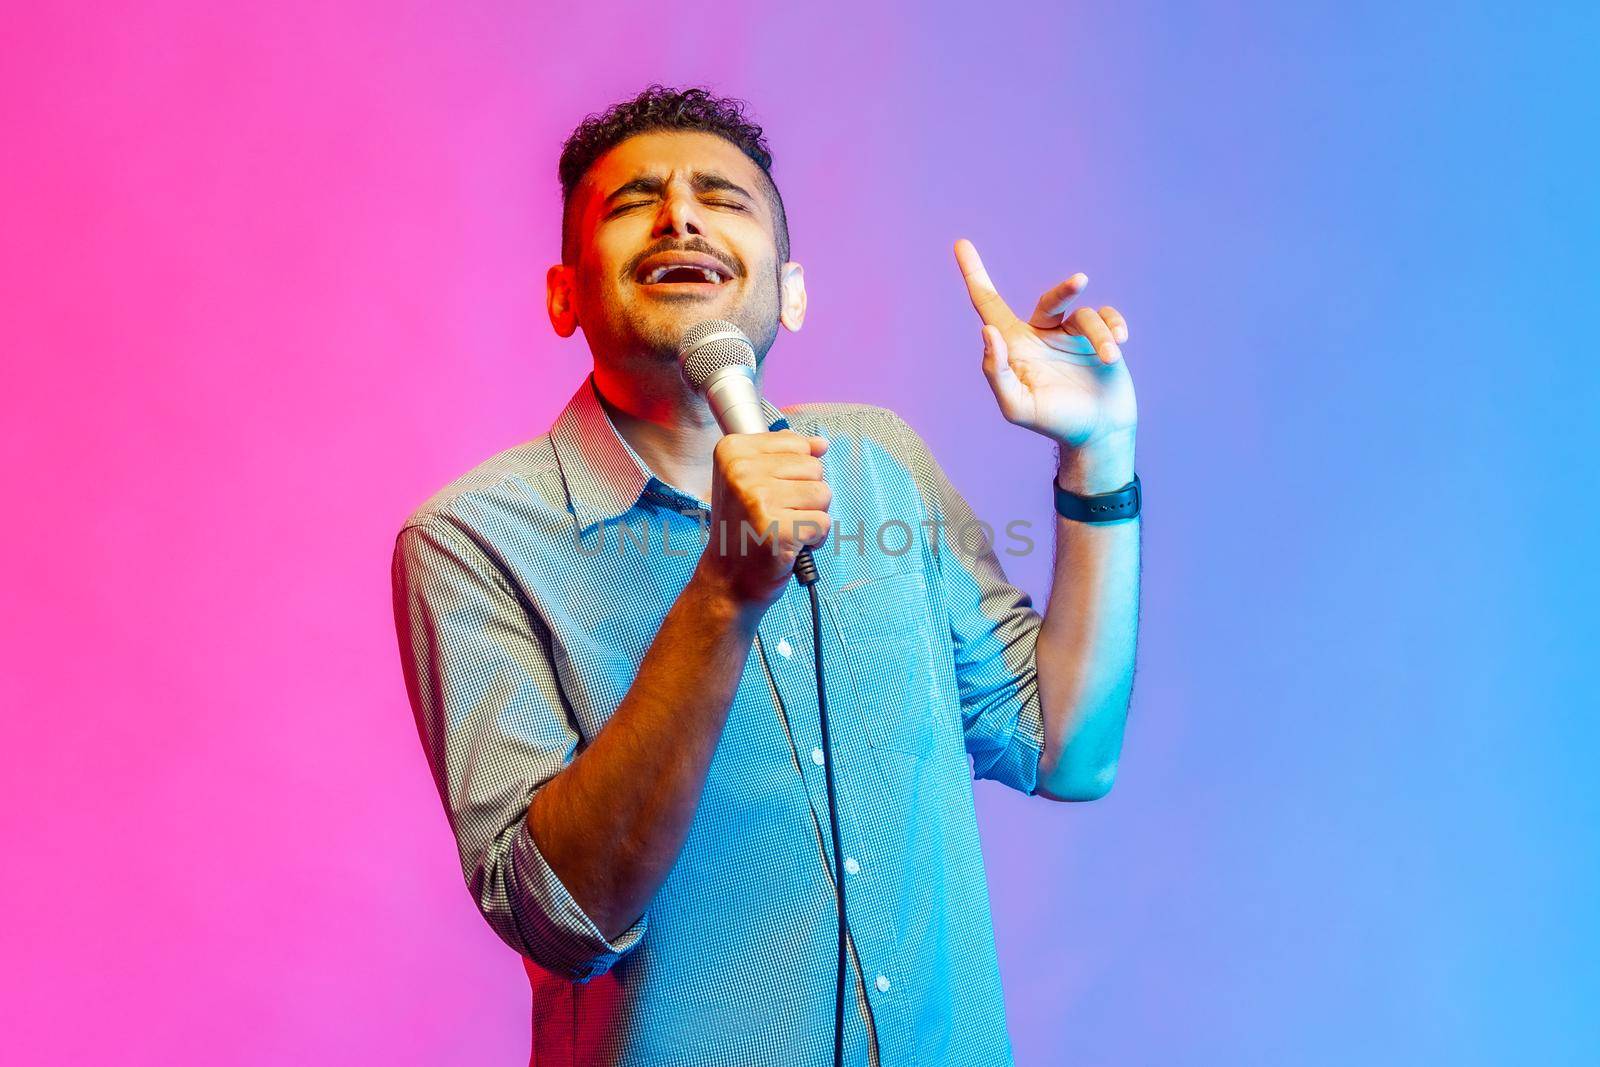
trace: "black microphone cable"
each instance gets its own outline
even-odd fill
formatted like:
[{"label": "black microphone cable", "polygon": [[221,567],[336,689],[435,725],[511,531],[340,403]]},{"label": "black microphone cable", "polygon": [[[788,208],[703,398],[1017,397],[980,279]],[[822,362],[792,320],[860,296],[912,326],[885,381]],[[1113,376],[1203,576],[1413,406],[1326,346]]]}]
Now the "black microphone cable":
[{"label": "black microphone cable", "polygon": [[808,591],[812,617],[820,728],[824,755],[824,770],[834,862],[834,879],[838,933],[838,946],[835,999],[834,1067],[843,1067],[844,999],[845,995],[847,931],[843,856],[837,809],[834,775],[834,755],[828,720],[822,646],[821,611],[817,583],[819,576],[810,547],[806,545],[796,557],[795,576]]}]

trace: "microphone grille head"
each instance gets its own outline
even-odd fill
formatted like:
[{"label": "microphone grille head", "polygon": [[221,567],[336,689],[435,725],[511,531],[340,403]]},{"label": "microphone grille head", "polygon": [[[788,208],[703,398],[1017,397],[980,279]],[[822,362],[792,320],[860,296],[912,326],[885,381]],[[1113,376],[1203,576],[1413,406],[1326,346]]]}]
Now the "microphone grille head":
[{"label": "microphone grille head", "polygon": [[755,369],[756,361],[752,343],[738,326],[725,320],[706,320],[694,326],[686,333],[679,346],[679,354],[686,380],[698,393],[704,393],[714,375],[728,366],[746,366]]}]

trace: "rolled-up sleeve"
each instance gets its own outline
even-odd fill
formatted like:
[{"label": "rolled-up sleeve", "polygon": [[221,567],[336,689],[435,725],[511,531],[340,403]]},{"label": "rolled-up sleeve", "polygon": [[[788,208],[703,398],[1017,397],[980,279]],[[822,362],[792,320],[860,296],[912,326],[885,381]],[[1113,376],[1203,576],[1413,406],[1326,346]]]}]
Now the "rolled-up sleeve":
[{"label": "rolled-up sleeve", "polygon": [[392,566],[394,612],[404,675],[418,731],[458,847],[465,881],[482,914],[502,941],[544,969],[581,982],[603,973],[642,939],[648,920],[645,914],[614,940],[608,940],[555,874],[533,840],[525,817],[534,792],[570,762],[581,740],[559,691],[548,643],[510,581],[469,538],[441,515],[408,524],[397,537]]},{"label": "rolled-up sleeve", "polygon": [[1030,796],[1036,793],[1044,733],[1036,670],[1036,647],[1042,620],[1029,595],[1007,579],[994,548],[995,532],[984,528],[961,493],[955,488],[919,434],[897,415],[884,409],[891,419],[933,530],[939,531],[934,557],[948,618],[967,750],[973,760],[975,778],[995,780]]}]

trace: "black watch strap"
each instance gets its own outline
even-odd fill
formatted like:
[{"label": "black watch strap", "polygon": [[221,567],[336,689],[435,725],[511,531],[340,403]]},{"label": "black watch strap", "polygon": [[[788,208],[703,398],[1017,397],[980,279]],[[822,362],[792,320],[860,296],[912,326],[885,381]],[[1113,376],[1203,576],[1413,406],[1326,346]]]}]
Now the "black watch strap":
[{"label": "black watch strap", "polygon": [[1139,516],[1141,505],[1141,482],[1136,473],[1131,483],[1114,492],[1086,496],[1073,493],[1061,487],[1056,479],[1052,479],[1055,507],[1058,514],[1070,520],[1091,523],[1107,523]]}]

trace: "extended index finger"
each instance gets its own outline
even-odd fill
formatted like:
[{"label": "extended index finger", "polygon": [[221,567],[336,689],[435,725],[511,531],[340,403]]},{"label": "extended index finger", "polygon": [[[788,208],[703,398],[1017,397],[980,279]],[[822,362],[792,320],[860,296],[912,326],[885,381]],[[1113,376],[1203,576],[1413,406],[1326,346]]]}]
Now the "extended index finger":
[{"label": "extended index finger", "polygon": [[1016,321],[1017,317],[996,291],[979,255],[971,241],[964,238],[957,241],[954,247],[955,256],[963,275],[972,304],[985,324],[1004,329]]}]

